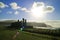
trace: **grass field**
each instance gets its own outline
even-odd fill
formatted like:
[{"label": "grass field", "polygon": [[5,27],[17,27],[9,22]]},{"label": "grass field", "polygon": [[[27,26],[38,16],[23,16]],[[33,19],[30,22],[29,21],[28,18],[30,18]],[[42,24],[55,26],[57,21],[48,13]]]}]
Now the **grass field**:
[{"label": "grass field", "polygon": [[[42,34],[33,33],[29,32],[23,31],[20,30],[19,32],[19,36],[18,34],[14,40],[60,40],[60,37],[56,37],[48,35]],[[15,35],[18,30],[10,30],[6,29],[6,27],[2,25],[2,27],[0,24],[0,40],[13,40],[13,36]]]},{"label": "grass field", "polygon": [[[27,32],[23,31],[19,31],[19,35],[14,39],[17,40],[59,40],[59,38],[57,39],[55,39],[55,37],[47,35],[39,34]],[[7,30],[2,27],[4,26],[0,26],[0,40],[14,40],[12,39],[15,34],[16,34],[17,30]]]}]

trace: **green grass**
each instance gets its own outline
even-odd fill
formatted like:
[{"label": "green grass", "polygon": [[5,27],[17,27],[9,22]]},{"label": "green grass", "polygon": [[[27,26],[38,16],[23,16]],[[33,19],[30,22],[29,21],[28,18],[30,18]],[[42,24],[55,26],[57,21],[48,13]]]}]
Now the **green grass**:
[{"label": "green grass", "polygon": [[[20,33],[18,37],[17,36],[17,40],[52,40],[52,38],[47,38],[46,35],[44,35],[32,33],[20,31]],[[43,38],[43,36],[44,36],[44,37]]]},{"label": "green grass", "polygon": [[[39,34],[33,33],[22,31],[20,29],[19,34],[15,39],[16,40],[56,40],[55,37],[47,35]],[[13,36],[16,34],[17,30],[9,30],[5,29],[5,27],[4,26],[0,26],[0,40],[12,40]],[[59,37],[58,40],[60,40]]]},{"label": "green grass", "polygon": [[13,35],[15,34],[15,31],[5,30],[3,31],[1,31],[0,34],[0,40],[11,40]]}]

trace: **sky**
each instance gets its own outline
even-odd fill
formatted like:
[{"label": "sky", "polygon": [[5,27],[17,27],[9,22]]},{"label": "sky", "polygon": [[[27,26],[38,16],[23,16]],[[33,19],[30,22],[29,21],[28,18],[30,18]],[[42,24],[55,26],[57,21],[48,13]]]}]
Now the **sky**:
[{"label": "sky", "polygon": [[60,20],[60,0],[0,0],[0,20],[5,19],[20,19],[24,18],[28,20],[34,20],[38,21],[43,20]]}]

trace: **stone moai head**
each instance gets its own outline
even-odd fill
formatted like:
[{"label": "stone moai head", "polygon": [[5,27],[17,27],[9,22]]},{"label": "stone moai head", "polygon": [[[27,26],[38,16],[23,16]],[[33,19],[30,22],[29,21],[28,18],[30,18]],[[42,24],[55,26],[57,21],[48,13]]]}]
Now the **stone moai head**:
[{"label": "stone moai head", "polygon": [[18,21],[19,23],[19,18]]}]

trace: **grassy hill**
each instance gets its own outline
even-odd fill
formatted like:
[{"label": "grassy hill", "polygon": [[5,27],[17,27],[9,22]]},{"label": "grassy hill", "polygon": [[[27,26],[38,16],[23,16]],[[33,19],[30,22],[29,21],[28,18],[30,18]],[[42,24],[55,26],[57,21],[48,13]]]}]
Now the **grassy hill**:
[{"label": "grassy hill", "polygon": [[[43,23],[31,22],[27,22],[27,25],[34,26],[45,27],[49,26],[48,25],[48,24]],[[17,22],[17,20],[6,20],[4,21],[0,21],[0,25],[9,25],[14,22]],[[51,25],[50,26],[51,28]]]},{"label": "grassy hill", "polygon": [[[41,34],[34,33],[23,31],[22,32],[20,29],[19,34],[15,39],[16,40],[60,40],[60,37],[53,36],[49,35]],[[3,22],[1,23],[0,21],[0,40],[13,40],[13,36],[15,35],[18,30],[11,30],[5,29],[7,28],[3,25],[7,25],[11,23],[7,22]]]},{"label": "grassy hill", "polygon": [[[51,36],[50,35],[45,35],[45,34],[36,34],[36,33],[30,33],[30,32],[21,31],[21,30],[19,31],[19,35],[15,38],[15,40],[55,40],[56,39],[56,40],[60,40],[59,36],[58,38],[57,37]],[[13,37],[16,33],[18,30],[7,30],[7,29],[5,29],[3,26],[0,26],[0,40],[13,40],[12,38],[13,38]],[[57,39],[56,38],[57,38]]]}]

